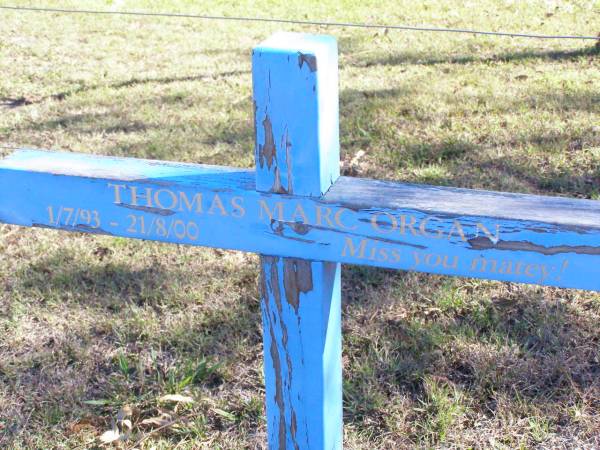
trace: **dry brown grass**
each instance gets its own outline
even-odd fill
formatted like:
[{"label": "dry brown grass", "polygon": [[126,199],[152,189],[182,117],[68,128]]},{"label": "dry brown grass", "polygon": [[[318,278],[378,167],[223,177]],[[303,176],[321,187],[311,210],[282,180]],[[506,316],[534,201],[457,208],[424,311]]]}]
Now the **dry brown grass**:
[{"label": "dry brown grass", "polygon": [[[125,405],[132,407],[133,436],[120,447],[129,447],[142,437],[141,448],[264,448],[266,438],[263,405],[262,353],[256,257],[239,253],[0,226],[0,448],[94,448]],[[593,293],[351,267],[343,268],[345,448],[356,449],[423,448],[600,448],[600,297]],[[340,41],[342,150],[346,168],[355,175],[470,187],[600,198],[600,111],[598,57],[591,44],[414,34],[312,29],[337,35]],[[250,47],[280,27],[194,21],[4,13],[0,13],[0,145],[20,144],[85,152],[245,166],[252,166]],[[600,9],[598,2],[489,2],[467,4],[398,2],[345,2],[342,8],[331,2],[276,6],[263,2],[211,3],[211,12],[265,16],[323,17],[355,21],[388,22],[590,34]],[[180,421],[155,433],[142,421],[165,413]],[[204,12],[187,2],[152,2],[156,9]],[[192,405],[159,402],[162,395],[175,393],[193,396]],[[98,6],[98,2],[45,2],[46,5]],[[141,0],[125,4],[130,9],[151,7]]]}]

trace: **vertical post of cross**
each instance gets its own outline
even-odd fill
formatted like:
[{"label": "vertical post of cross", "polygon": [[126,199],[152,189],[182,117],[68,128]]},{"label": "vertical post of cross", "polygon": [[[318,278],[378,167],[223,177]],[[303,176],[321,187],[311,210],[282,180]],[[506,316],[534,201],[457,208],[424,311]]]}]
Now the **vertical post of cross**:
[{"label": "vertical post of cross", "polygon": [[[311,261],[308,253],[305,259],[282,258],[274,256],[261,255],[261,286],[268,439],[270,449],[342,449],[342,378],[341,355],[340,264]],[[333,37],[279,32],[253,49],[253,81],[255,116],[256,187],[258,191],[320,198],[339,176],[338,58],[336,41]],[[303,215],[289,211],[288,223],[281,223],[274,214],[269,232],[279,232],[286,227],[290,233],[298,232],[297,238],[309,239],[310,227],[290,225],[289,221],[304,221]]]}]

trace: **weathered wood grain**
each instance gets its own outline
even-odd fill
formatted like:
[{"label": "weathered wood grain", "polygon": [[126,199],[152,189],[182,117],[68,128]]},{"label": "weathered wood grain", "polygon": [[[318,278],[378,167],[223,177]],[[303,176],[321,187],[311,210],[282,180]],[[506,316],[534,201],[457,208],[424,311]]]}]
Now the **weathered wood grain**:
[{"label": "weathered wood grain", "polygon": [[[22,150],[0,161],[0,221],[9,223],[232,249],[290,257],[309,257],[316,260],[368,265],[418,271],[594,290],[600,290],[600,202],[596,201],[427,186],[340,177],[322,198],[256,192],[253,170],[65,153]],[[96,211],[101,223],[96,227],[73,215],[68,223],[65,215],[51,223],[47,207],[62,207]],[[148,226],[161,217],[171,229],[167,234]],[[181,221],[189,228],[183,234]],[[140,216],[146,225],[142,231]],[[143,195],[151,192],[150,201]]]},{"label": "weathered wood grain", "polygon": [[333,37],[293,33],[277,33],[253,50],[253,79],[256,141],[256,189],[263,192],[286,193],[318,197],[325,193],[339,176],[339,130],[337,46]]},{"label": "weathered wood grain", "polygon": [[[311,252],[299,256],[307,259],[261,256],[261,288],[264,349],[264,360],[269,447],[273,449],[341,449],[342,443],[341,296],[340,279],[341,269],[339,263],[312,261]],[[339,147],[337,77],[337,45],[334,39],[320,36],[279,33],[253,50],[253,75],[256,141],[256,190],[274,194],[270,198],[276,201],[280,194],[292,194],[296,196],[321,197],[339,176]],[[264,253],[279,255],[278,249],[274,248]]]},{"label": "weathered wood grain", "polygon": [[[418,271],[594,290],[600,290],[600,202],[596,201],[415,185],[340,177],[321,199],[282,194],[260,193],[255,190],[254,171],[242,169],[54,152],[21,150],[0,161],[0,222],[115,235],[185,244],[225,248],[291,257],[309,257],[316,260],[368,265]],[[69,223],[64,215],[51,223],[48,207],[62,207],[98,212],[100,226],[72,217]],[[148,226],[161,217],[171,228],[167,234]],[[139,220],[140,216],[145,221],[143,231]],[[184,234],[181,221],[189,228]]]}]

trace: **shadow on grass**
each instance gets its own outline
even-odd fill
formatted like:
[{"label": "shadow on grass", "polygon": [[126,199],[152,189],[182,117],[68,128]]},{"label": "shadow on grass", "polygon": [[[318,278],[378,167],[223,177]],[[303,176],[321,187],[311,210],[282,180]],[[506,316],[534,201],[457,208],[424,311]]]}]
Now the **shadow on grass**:
[{"label": "shadow on grass", "polygon": [[[109,113],[83,113],[64,115],[59,118],[40,121],[14,130],[22,133],[33,132],[50,132],[62,129],[78,135],[96,136],[100,133],[104,135],[110,143],[115,141],[108,138],[114,135],[117,140],[124,135],[129,135],[133,138],[96,149],[89,149],[96,153],[112,156],[134,157],[222,165],[235,165],[240,160],[251,158],[253,153],[254,133],[250,117],[241,119],[220,121],[209,127],[192,119],[187,119],[168,126],[168,131],[164,131],[167,126],[161,123],[151,123],[129,118],[117,112]],[[152,101],[158,105],[164,105],[178,100],[171,97],[160,97]],[[217,148],[227,146],[227,152],[211,151],[211,147]],[[252,108],[249,101],[247,107]]]},{"label": "shadow on grass", "polygon": [[[384,55],[361,56],[354,59],[351,53],[346,54],[346,57],[349,61],[341,66],[349,65],[360,67],[385,66],[396,65],[420,65],[429,66],[445,64],[455,64],[459,65],[474,64],[482,64],[503,63],[528,60],[543,60],[566,61],[575,60],[585,57],[592,57],[600,55],[600,48],[592,47],[588,47],[575,50],[551,50],[537,51],[533,50],[518,52],[510,52],[488,56],[459,55],[436,56],[407,51]],[[344,50],[344,43],[343,39],[340,47]]]},{"label": "shadow on grass", "polygon": [[[492,143],[469,141],[465,139],[447,138],[440,142],[426,142],[407,135],[400,137],[390,136],[389,123],[380,123],[379,112],[397,108],[394,126],[408,127],[411,122],[429,120],[408,106],[398,108],[397,102],[409,103],[415,92],[413,87],[368,90],[346,90],[341,93],[342,133],[343,153],[367,147],[383,147],[379,155],[392,168],[446,164],[449,172],[460,171],[444,180],[432,181],[446,184],[469,176],[463,167],[453,167],[452,163],[467,161],[478,165],[481,170],[508,165],[520,176],[533,185],[559,192],[565,191],[564,182],[550,183],[541,179],[540,173],[534,169],[526,173],[520,162],[505,158],[498,163],[482,160],[477,162],[477,157],[493,146],[553,148],[562,146],[568,152],[578,152],[584,144],[588,147],[600,144],[599,138],[590,130],[581,130],[576,137],[566,133],[547,135],[533,134],[508,137],[503,141],[494,136]],[[190,118],[168,126],[168,130],[161,134],[165,124],[144,122],[128,118],[117,111],[105,113],[78,113],[32,123],[14,130],[21,132],[53,131],[62,128],[69,132],[86,135],[139,134],[142,138],[104,148],[101,152],[116,156],[132,156],[190,161],[189,152],[200,146],[232,146],[232,152],[215,154],[195,161],[216,164],[234,164],[237,159],[251,159],[254,136],[250,115],[240,120],[220,120],[209,128],[199,128],[203,123]],[[557,109],[599,112],[600,99],[583,93],[577,94],[542,92],[515,103],[515,107],[531,103],[528,107],[552,110]],[[569,182],[570,173],[548,174],[565,181],[567,186],[589,187],[582,195],[589,197],[595,187],[588,182],[581,184],[580,176],[573,174],[574,180]],[[184,95],[155,97],[149,103],[160,105],[185,101]],[[511,105],[506,105],[500,113],[510,111]],[[585,173],[585,179],[595,178]],[[552,188],[553,184],[559,187],[558,191]],[[535,183],[536,173],[540,179]]]},{"label": "shadow on grass", "polygon": [[499,160],[492,160],[488,158],[478,163],[478,169],[487,175],[489,184],[500,186],[508,179],[514,178],[524,185],[530,191],[545,193],[549,192],[566,196],[587,199],[595,198],[599,193],[600,181],[600,167],[590,166],[583,170],[579,169],[555,168],[540,173],[537,167],[533,164],[526,162],[516,163],[518,162],[503,159]]},{"label": "shadow on grass", "polygon": [[63,101],[72,96],[100,89],[120,89],[134,87],[139,85],[154,84],[169,84],[183,82],[192,82],[210,79],[226,78],[241,75],[249,74],[249,71],[239,70],[234,70],[209,74],[203,74],[174,77],[140,78],[132,78],[123,81],[105,84],[85,85],[39,98],[27,98],[25,97],[11,98],[6,97],[0,98],[0,107],[10,109],[48,101]]},{"label": "shadow on grass", "polygon": [[[343,282],[352,289],[346,291],[345,313],[348,317],[345,335],[345,350],[350,359],[346,373],[345,414],[349,422],[356,422],[383,434],[390,432],[386,417],[399,396],[407,396],[416,408],[407,415],[415,423],[426,422],[431,380],[456,389],[470,407],[460,421],[469,422],[472,417],[484,415],[491,420],[508,412],[519,418],[542,417],[557,428],[579,428],[579,419],[568,412],[569,408],[585,406],[592,418],[600,412],[600,363],[598,359],[600,343],[596,325],[598,317],[566,302],[577,298],[577,291],[527,289],[511,284],[491,298],[477,298],[465,292],[449,301],[456,282],[449,278],[383,271],[366,268],[350,267]],[[413,427],[413,443],[442,444],[443,438],[415,432]],[[593,422],[579,431],[582,439],[596,439]],[[376,298],[386,299],[384,312],[374,314]],[[400,294],[390,298],[389,285],[395,285]],[[422,295],[419,300],[411,297],[420,290]]]},{"label": "shadow on grass", "polygon": [[[118,312],[129,305],[146,306],[159,309],[161,299],[169,290],[169,285],[181,281],[173,279],[174,274],[168,274],[161,264],[135,269],[124,263],[92,264],[79,260],[75,254],[68,252],[43,258],[27,267],[19,276],[20,288],[27,292],[40,292],[42,299],[50,298],[57,302],[67,302],[77,306],[105,308],[113,312]],[[95,251],[99,255],[112,252],[108,248],[100,247]]]},{"label": "shadow on grass", "polygon": [[[598,137],[590,130],[583,130],[576,136],[567,135],[543,136],[533,133],[522,136],[512,136],[499,140],[497,136],[483,137],[476,142],[463,137],[443,138],[436,142],[431,142],[410,134],[411,123],[430,123],[434,118],[412,105],[411,98],[419,94],[419,88],[413,85],[369,90],[343,90],[340,95],[340,105],[342,128],[342,153],[351,155],[360,149],[378,149],[370,151],[368,157],[377,159],[374,170],[378,169],[382,163],[392,171],[426,167],[430,165],[443,166],[439,173],[430,173],[421,180],[412,180],[445,185],[458,183],[460,187],[468,187],[474,173],[490,170],[486,186],[494,190],[494,178],[502,189],[507,189],[503,178],[511,172],[518,178],[516,189],[529,186],[535,190],[564,193],[574,186],[578,196],[589,198],[597,194],[597,174],[593,173],[593,167],[583,173],[569,170],[542,172],[513,157],[494,162],[478,155],[483,155],[491,148],[512,146],[555,149],[562,146],[567,150],[578,147],[598,145]],[[251,162],[254,133],[251,120],[251,104],[249,99],[247,103],[248,114],[241,120],[233,120],[223,117],[209,127],[203,125],[202,120],[188,117],[174,124],[148,123],[126,117],[117,110],[106,113],[79,113],[30,123],[13,131],[22,132],[52,131],[60,129],[79,134],[132,135],[100,151],[109,155],[178,160],[218,164],[238,165],[240,160]],[[498,116],[527,108],[554,113],[573,111],[599,113],[600,96],[584,92],[553,92],[539,90],[519,99],[510,99],[498,105],[495,98],[480,98],[473,114],[491,114]],[[232,71],[219,74],[175,78],[133,79],[106,86],[117,89],[150,83],[170,83],[180,81],[196,81],[210,77],[226,77],[247,73],[243,71]],[[150,98],[145,103],[159,107],[166,105],[186,107],[187,97],[184,93]],[[567,53],[574,57],[589,54],[583,51]],[[402,138],[395,135],[393,129],[402,129]],[[94,89],[104,86],[81,87],[81,90]],[[367,176],[378,176],[367,172],[358,175]],[[549,52],[550,57],[559,57],[555,52]],[[449,130],[441,130],[441,134],[449,135]]]},{"label": "shadow on grass", "polygon": [[[9,302],[8,314],[15,322],[27,311],[26,317],[33,322],[32,333],[18,349],[2,349],[3,359],[0,363],[0,390],[19,405],[6,405],[0,416],[0,444],[9,446],[27,441],[25,430],[32,422],[61,429],[67,433],[69,424],[90,419],[100,430],[108,428],[114,409],[126,402],[150,412],[149,400],[182,389],[199,361],[206,360],[212,369],[207,375],[192,381],[190,387],[215,398],[225,395],[221,386],[225,380],[239,389],[251,389],[250,396],[260,393],[260,378],[248,379],[247,368],[257,365],[262,353],[255,350],[261,347],[260,318],[253,267],[239,267],[235,269],[217,259],[211,263],[193,265],[211,279],[205,290],[195,288],[189,268],[175,268],[156,260],[133,269],[131,264],[112,261],[112,250],[99,246],[93,253],[101,261],[91,261],[67,250],[50,254],[23,268],[17,275],[14,301]],[[247,411],[234,392],[226,392],[244,415],[241,425],[258,431],[263,424],[253,411]],[[200,409],[197,417],[206,419],[205,428],[216,432],[234,424],[223,425],[223,417]],[[93,399],[106,399],[109,406],[104,408],[82,403]],[[58,317],[64,315],[85,320],[66,323]],[[45,323],[49,315],[57,318],[58,328]],[[187,440],[186,433],[179,433],[179,439]]]},{"label": "shadow on grass", "polygon": [[[348,90],[341,93],[342,138],[342,152],[347,160],[359,150],[370,149],[364,158],[372,162],[359,176],[380,177],[382,168],[392,171],[403,171],[434,166],[440,169],[413,181],[462,187],[481,186],[483,181],[487,189],[568,194],[579,197],[592,198],[598,194],[600,170],[597,164],[593,164],[594,154],[588,150],[600,145],[600,136],[592,127],[571,132],[549,131],[545,134],[532,131],[518,135],[510,134],[455,137],[441,123],[440,138],[431,142],[411,133],[411,124],[436,120],[413,106],[410,100],[416,93],[415,88],[410,85],[399,88],[385,88],[366,91]],[[512,100],[500,105],[494,104],[494,99],[481,99],[481,103],[495,105],[489,113],[498,116],[525,108],[555,113],[570,111],[600,113],[600,98],[596,94],[537,91],[524,98]],[[556,155],[570,155],[569,161],[580,161],[577,165],[553,162]],[[502,156],[495,159],[491,157],[494,148],[502,149]],[[507,150],[514,147],[517,151],[507,156]],[[533,160],[530,155],[531,148],[538,156]],[[452,121],[460,120],[449,116]],[[485,110],[476,114],[486,114]]]},{"label": "shadow on grass", "polygon": [[[472,183],[490,190],[519,193],[533,193],[545,195],[561,195],[574,198],[591,199],[598,198],[600,182],[600,167],[592,164],[582,168],[568,165],[558,166],[538,161],[532,161],[522,156],[492,158],[488,153],[485,146],[466,141],[446,140],[435,144],[417,143],[399,143],[399,151],[388,151],[382,156],[388,164],[400,168],[413,166],[418,167],[426,167],[430,165],[442,165],[444,170],[439,173],[426,173],[416,181],[428,184],[461,187],[470,187]],[[521,141],[518,145],[522,146],[532,145],[538,145],[543,138],[533,136]],[[565,154],[577,159],[580,149],[568,149],[570,142],[564,142]],[[557,140],[548,139],[548,146],[557,146]],[[542,172],[539,167],[540,163],[545,166]]]},{"label": "shadow on grass", "polygon": [[[492,417],[498,413],[498,399],[508,400],[515,413],[527,417],[527,408],[540,410],[558,426],[571,426],[574,420],[564,414],[565,407],[600,398],[600,365],[598,355],[597,318],[562,303],[549,301],[552,294],[570,300],[572,291],[520,290],[512,285],[502,294],[488,299],[476,297],[478,289],[466,293],[461,301],[447,302],[446,298],[454,285],[452,279],[352,266],[344,271],[345,348],[345,423],[369,433],[389,434],[386,409],[400,396],[408,396],[417,406],[429,401],[426,380],[430,377],[457,388],[477,405],[477,412]],[[110,411],[82,404],[83,399],[110,399],[116,406],[126,401],[146,407],[143,399],[163,394],[187,376],[183,367],[196,358],[204,357],[214,361],[227,361],[231,371],[259,365],[262,354],[259,307],[256,297],[254,267],[229,267],[218,264],[198,264],[195,270],[204,270],[212,285],[240,291],[225,305],[211,308],[210,299],[200,301],[176,292],[189,290],[190,272],[155,261],[135,270],[129,264],[112,262],[110,250],[100,247],[93,253],[101,262],[90,262],[69,251],[46,255],[17,274],[19,297],[43,302],[39,307],[91,314],[90,324],[67,330],[52,330],[40,342],[0,363],[0,384],[4,392],[20,396],[19,415],[12,418],[7,436],[18,435],[29,419],[59,428],[72,421],[93,415],[99,427],[109,426]],[[218,397],[223,392],[238,389],[255,394],[263,388],[256,372],[250,378],[219,369],[214,375],[200,383],[204,393]],[[207,431],[219,431],[224,424],[209,416]],[[243,425],[249,430],[258,430],[262,422],[254,416]],[[412,411],[407,419],[418,423],[424,413]],[[412,442],[419,443],[423,435],[413,429]],[[121,354],[128,358],[124,370]],[[175,443],[187,435],[173,436]],[[211,299],[219,298],[220,292],[215,292]],[[236,405],[244,415],[244,406]]]},{"label": "shadow on grass", "polygon": [[113,113],[79,113],[75,114],[65,114],[56,119],[51,119],[37,122],[19,130],[24,131],[32,130],[41,131],[53,131],[59,129],[67,129],[78,134],[89,135],[95,135],[99,133],[111,134],[124,133],[128,134],[148,131],[152,129],[157,129],[158,126],[135,120],[128,120]]}]

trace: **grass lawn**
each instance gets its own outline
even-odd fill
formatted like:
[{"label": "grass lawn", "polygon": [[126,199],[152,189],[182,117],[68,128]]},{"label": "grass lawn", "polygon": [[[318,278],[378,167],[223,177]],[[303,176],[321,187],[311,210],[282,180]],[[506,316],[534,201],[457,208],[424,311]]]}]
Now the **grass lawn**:
[{"label": "grass lawn", "polygon": [[[253,167],[251,47],[280,29],[334,34],[339,40],[342,156],[345,174],[411,182],[600,199],[600,56],[592,41],[549,41],[475,36],[140,17],[23,13],[0,10],[0,145],[28,146],[80,152]],[[117,420],[122,429],[132,428],[130,438],[117,446],[143,449],[264,448],[266,439],[257,256],[249,254],[0,225],[0,449],[98,448],[98,437]],[[343,270],[344,401],[345,449],[478,448],[600,448],[600,294],[587,292],[347,266]],[[163,11],[345,21],[399,23],[544,33],[596,35],[600,30],[600,1],[406,1],[213,2],[173,1],[12,1],[2,4]],[[192,398],[194,403],[169,401],[170,393]]]}]

